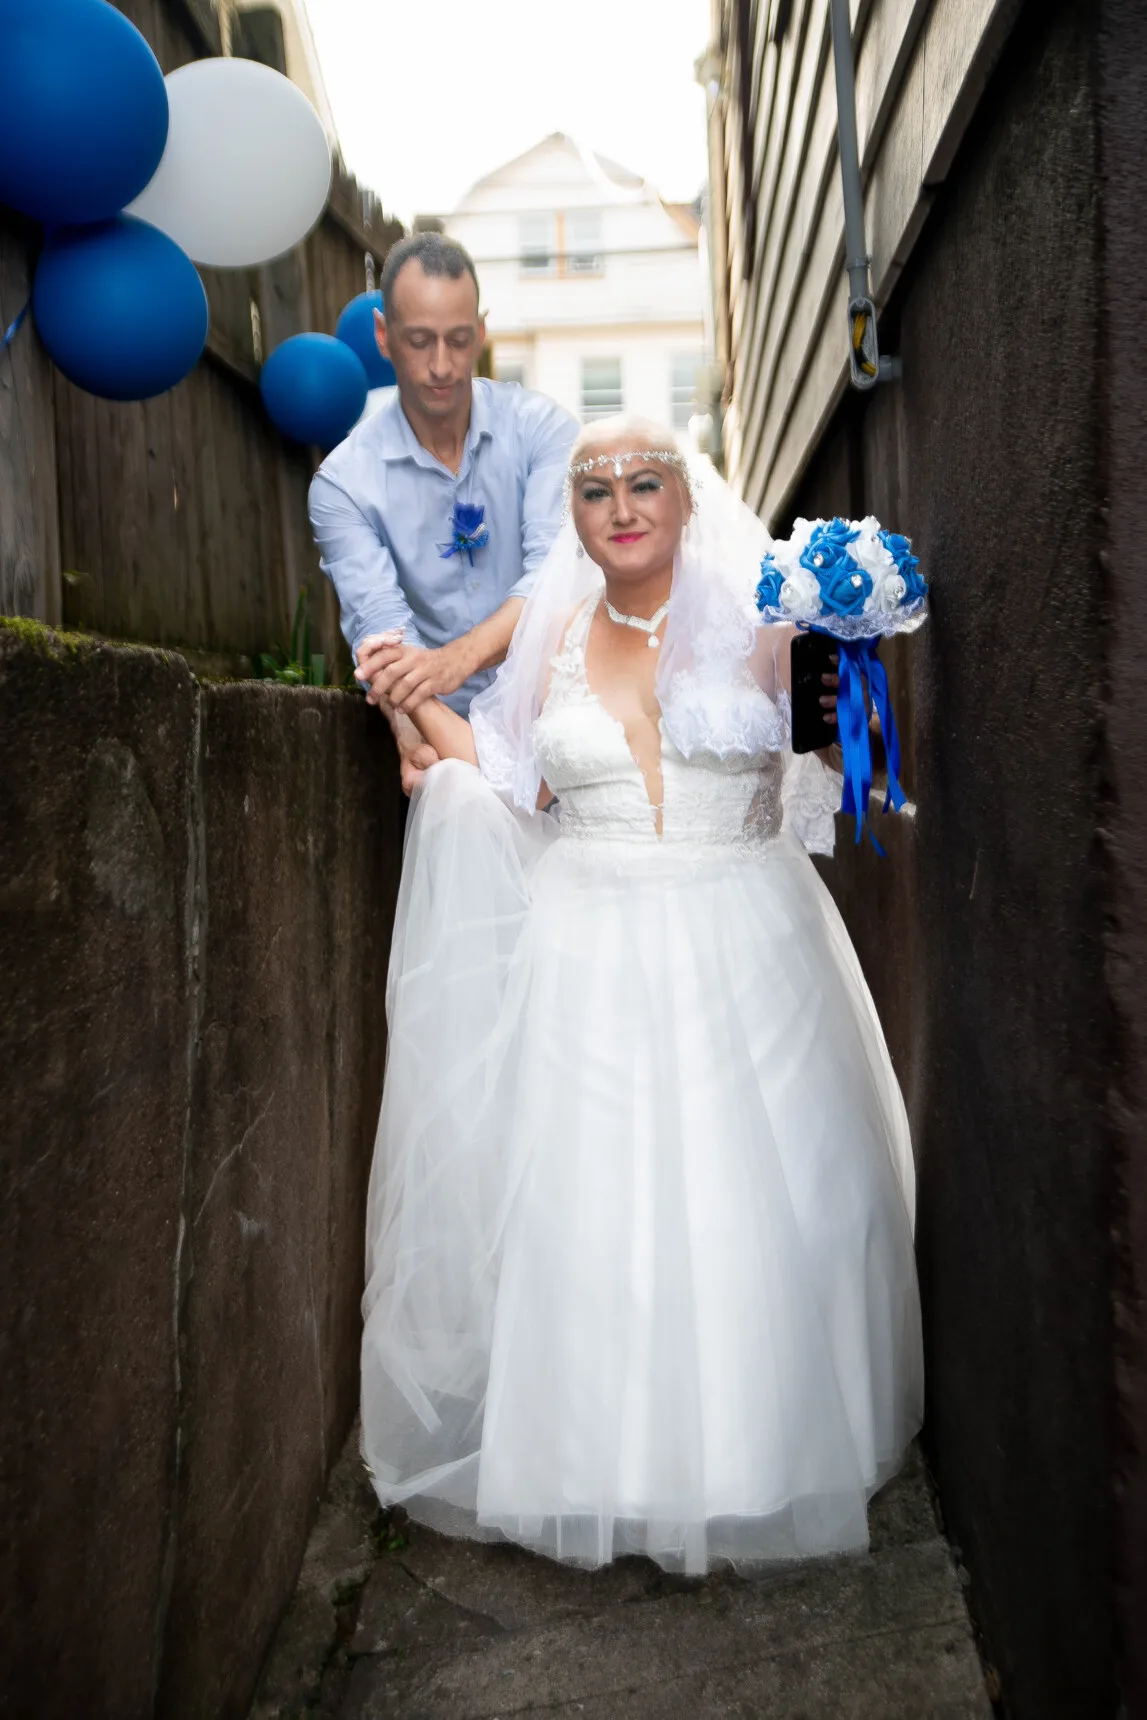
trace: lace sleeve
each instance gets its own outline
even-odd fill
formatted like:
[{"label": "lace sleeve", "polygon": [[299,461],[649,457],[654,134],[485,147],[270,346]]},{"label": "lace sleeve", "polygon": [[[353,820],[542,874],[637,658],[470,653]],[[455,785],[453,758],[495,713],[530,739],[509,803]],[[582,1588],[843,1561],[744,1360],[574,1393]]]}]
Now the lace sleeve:
[{"label": "lace sleeve", "polygon": [[782,787],[784,825],[796,835],[808,852],[832,856],[835,844],[835,814],[839,810],[843,785],[843,776],[825,765],[815,753],[797,755],[788,753]]}]

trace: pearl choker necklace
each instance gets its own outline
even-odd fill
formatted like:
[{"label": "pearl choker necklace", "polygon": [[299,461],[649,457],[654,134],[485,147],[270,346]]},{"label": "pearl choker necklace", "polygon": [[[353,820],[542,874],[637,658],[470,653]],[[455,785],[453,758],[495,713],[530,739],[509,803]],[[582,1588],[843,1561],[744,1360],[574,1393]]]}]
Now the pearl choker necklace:
[{"label": "pearl choker necklace", "polygon": [[658,648],[660,644],[656,631],[667,616],[671,600],[667,599],[658,609],[652,617],[648,619],[618,611],[606,596],[605,606],[610,619],[616,624],[629,626],[648,635],[647,644],[650,649]]}]

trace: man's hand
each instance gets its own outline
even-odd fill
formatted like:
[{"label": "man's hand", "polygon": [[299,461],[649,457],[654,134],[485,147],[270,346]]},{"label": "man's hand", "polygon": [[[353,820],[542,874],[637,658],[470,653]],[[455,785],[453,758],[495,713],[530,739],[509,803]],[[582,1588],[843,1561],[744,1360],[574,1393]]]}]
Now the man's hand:
[{"label": "man's hand", "polygon": [[425,771],[438,761],[439,755],[420,733],[408,716],[395,709],[385,695],[376,689],[374,683],[386,667],[396,661],[404,651],[400,632],[368,637],[358,649],[355,677],[367,685],[367,702],[380,707],[387,719],[394,736],[399,755],[401,784],[407,797],[421,783]]},{"label": "man's hand", "polygon": [[426,649],[404,645],[397,634],[369,636],[362,643],[357,654],[356,677],[368,687],[368,702],[375,704],[386,701],[397,711],[410,713],[429,698],[446,696],[456,691],[478,667],[466,637],[437,649]]}]

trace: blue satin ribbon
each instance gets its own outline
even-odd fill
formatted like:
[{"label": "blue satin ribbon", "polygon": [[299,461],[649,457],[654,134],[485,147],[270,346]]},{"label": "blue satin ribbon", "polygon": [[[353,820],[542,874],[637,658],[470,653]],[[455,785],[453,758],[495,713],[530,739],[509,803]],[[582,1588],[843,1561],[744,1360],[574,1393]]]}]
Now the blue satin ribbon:
[{"label": "blue satin ribbon", "polygon": [[868,804],[873,779],[868,700],[869,696],[880,723],[887,761],[887,791],[882,811],[900,811],[907,799],[897,777],[900,766],[900,747],[885,668],[878,656],[880,639],[839,640],[832,636],[838,649],[839,682],[837,712],[839,741],[842,749],[844,784],[840,811],[854,817],[857,846],[866,832],[878,854],[885,855],[868,824]]},{"label": "blue satin ribbon", "polygon": [[16,336],[31,310],[31,302],[30,298],[0,338],[0,351],[5,350]]}]

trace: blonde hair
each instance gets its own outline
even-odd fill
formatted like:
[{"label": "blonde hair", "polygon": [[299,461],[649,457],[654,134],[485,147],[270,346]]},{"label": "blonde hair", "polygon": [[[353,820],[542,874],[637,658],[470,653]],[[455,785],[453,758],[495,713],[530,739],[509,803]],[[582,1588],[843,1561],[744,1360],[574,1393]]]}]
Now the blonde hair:
[{"label": "blonde hair", "polygon": [[668,467],[681,492],[686,520],[691,516],[693,505],[693,488],[687,459],[674,432],[652,420],[637,415],[623,413],[593,421],[582,428],[571,449],[566,480],[566,498],[568,507],[574,480],[588,463],[608,464],[607,455],[616,452],[625,462],[637,456],[658,460]]},{"label": "blonde hair", "polygon": [[633,451],[655,452],[663,451],[675,454],[683,461],[684,455],[674,432],[654,421],[635,414],[621,413],[593,421],[582,428],[574,442],[570,455],[570,466],[574,465],[594,450],[612,449],[624,445]]}]

